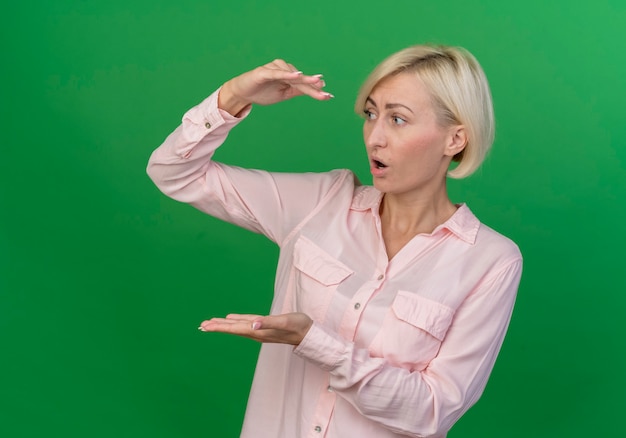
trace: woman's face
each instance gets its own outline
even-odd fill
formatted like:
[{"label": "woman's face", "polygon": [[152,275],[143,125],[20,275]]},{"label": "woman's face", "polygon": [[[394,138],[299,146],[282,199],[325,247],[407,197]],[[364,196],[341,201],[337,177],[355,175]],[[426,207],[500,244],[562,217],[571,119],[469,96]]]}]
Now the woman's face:
[{"label": "woman's face", "polygon": [[419,194],[429,187],[438,187],[444,179],[452,157],[465,146],[463,127],[456,126],[444,128],[438,124],[430,96],[423,83],[415,74],[402,73],[386,78],[378,83],[367,99],[364,110],[366,118],[363,130],[374,186],[383,193],[394,194]]}]

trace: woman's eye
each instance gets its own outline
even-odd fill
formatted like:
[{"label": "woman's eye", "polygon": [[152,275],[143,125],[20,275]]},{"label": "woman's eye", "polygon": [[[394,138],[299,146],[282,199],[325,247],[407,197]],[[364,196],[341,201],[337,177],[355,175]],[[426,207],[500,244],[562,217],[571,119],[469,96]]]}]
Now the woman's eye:
[{"label": "woman's eye", "polygon": [[393,116],[392,119],[393,123],[397,125],[402,125],[406,123],[406,120],[398,116]]},{"label": "woman's eye", "polygon": [[364,112],[366,119],[371,120],[375,119],[376,117],[374,113],[370,110],[369,109],[365,109]]}]

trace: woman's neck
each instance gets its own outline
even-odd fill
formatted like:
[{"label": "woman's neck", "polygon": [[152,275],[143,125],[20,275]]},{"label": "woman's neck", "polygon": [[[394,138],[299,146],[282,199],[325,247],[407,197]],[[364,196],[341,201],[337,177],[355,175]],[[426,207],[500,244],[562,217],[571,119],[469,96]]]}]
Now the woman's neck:
[{"label": "woman's neck", "polygon": [[449,200],[445,187],[435,196],[419,196],[419,194],[405,194],[401,195],[385,194],[381,202],[380,213],[382,231],[389,259],[390,259],[415,236],[419,234],[428,234],[451,217],[458,208]]},{"label": "woman's neck", "polygon": [[380,210],[381,222],[392,229],[411,234],[430,233],[438,226],[452,216],[456,210],[456,206],[447,198],[434,200],[424,200],[408,203],[399,201],[391,195],[384,195]]}]

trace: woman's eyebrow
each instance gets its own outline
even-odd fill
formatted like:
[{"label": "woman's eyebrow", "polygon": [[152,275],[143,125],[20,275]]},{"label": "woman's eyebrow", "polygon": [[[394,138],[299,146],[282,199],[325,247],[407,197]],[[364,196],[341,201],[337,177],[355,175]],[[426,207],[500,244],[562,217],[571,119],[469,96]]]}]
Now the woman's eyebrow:
[{"label": "woman's eyebrow", "polygon": [[366,102],[370,102],[372,105],[376,107],[377,105],[375,101],[370,97],[369,96],[366,98]]},{"label": "woman's eyebrow", "polygon": [[[400,107],[407,109],[409,111],[414,114],[414,113],[408,106],[398,103],[389,103],[385,105],[385,109],[392,109]],[[376,103],[372,98],[368,96],[366,99],[366,102],[370,102],[373,106],[377,107]]]},{"label": "woman's eyebrow", "polygon": [[385,105],[385,109],[391,109],[401,107],[406,109],[412,113],[414,113],[408,106],[398,103],[390,103]]}]

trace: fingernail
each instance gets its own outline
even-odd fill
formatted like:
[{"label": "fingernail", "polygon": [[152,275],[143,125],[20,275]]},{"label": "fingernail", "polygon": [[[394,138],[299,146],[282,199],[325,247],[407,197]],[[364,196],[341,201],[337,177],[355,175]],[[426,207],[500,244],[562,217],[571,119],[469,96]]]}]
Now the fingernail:
[{"label": "fingernail", "polygon": [[323,74],[316,74],[311,76],[318,78],[322,78],[323,76]]},{"label": "fingernail", "polygon": [[292,72],[297,74],[299,75],[301,75],[304,73],[301,71],[294,71],[296,72]]},{"label": "fingernail", "polygon": [[335,97],[334,95],[330,93],[325,92],[322,94],[330,98],[334,98]]},{"label": "fingernail", "polygon": [[258,321],[256,321],[252,323],[252,328],[253,330],[257,330],[261,328],[261,323]]},{"label": "fingernail", "polygon": [[203,331],[204,331],[204,329],[201,325],[199,328],[198,326],[198,330]]}]

